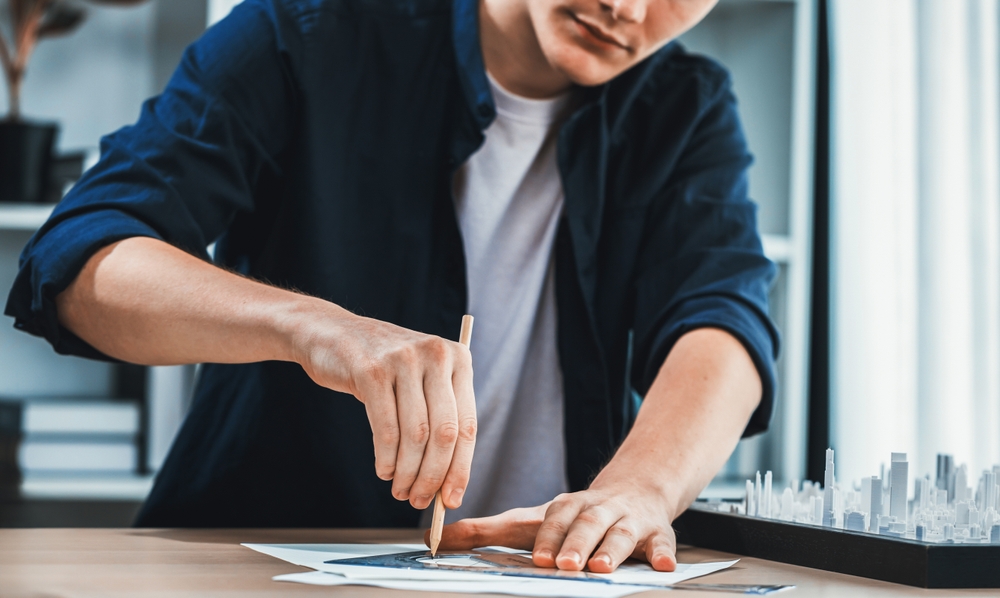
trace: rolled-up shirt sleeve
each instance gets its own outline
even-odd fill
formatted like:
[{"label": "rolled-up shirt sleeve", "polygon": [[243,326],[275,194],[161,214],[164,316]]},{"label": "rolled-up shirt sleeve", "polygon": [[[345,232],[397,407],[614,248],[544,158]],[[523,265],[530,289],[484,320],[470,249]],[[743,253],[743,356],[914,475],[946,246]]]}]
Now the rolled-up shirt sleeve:
[{"label": "rolled-up shirt sleeve", "polygon": [[94,358],[108,358],[59,325],[54,298],[71,284],[90,257],[104,246],[129,237],[142,236],[159,239],[207,259],[206,247],[219,237],[240,210],[254,210],[253,190],[261,175],[280,176],[278,158],[289,134],[296,106],[295,66],[301,52],[301,28],[278,0],[247,0],[190,47],[163,94],[144,103],[137,122],[101,139],[101,160],[76,184],[25,247],[4,313],[15,318],[15,328],[46,338],[58,352]]},{"label": "rolled-up shirt sleeve", "polygon": [[762,382],[763,392],[760,403],[743,434],[750,435],[766,430],[774,407],[776,384],[774,363],[778,353],[779,335],[768,315],[768,292],[777,268],[764,256],[756,222],[756,206],[748,197],[747,170],[752,160],[746,145],[728,80],[711,96],[671,178],[650,210],[638,274],[634,329],[637,340],[632,383],[641,396],[647,392],[673,345],[685,332],[708,327],[725,330],[740,341],[751,357]]}]

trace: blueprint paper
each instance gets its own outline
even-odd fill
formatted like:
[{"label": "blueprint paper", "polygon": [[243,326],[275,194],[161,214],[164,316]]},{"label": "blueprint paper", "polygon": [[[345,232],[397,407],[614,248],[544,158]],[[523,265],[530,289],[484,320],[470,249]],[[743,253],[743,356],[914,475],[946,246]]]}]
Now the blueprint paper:
[{"label": "blueprint paper", "polygon": [[329,573],[340,574],[343,578],[389,580],[393,579],[437,581],[488,581],[495,580],[496,576],[464,572],[433,571],[419,572],[415,575],[406,570],[396,570],[368,567],[329,565],[323,561],[365,556],[374,556],[387,553],[406,552],[417,550],[426,550],[426,546],[421,544],[403,545],[363,544],[288,544],[282,545],[266,544],[242,544],[248,548],[293,564]]},{"label": "blueprint paper", "polygon": [[[652,589],[650,585],[669,585],[718,571],[731,566],[738,561],[695,564],[678,564],[677,571],[670,573],[656,572],[645,563],[627,563],[611,574],[600,575],[614,583],[595,583],[591,581],[508,577],[470,571],[394,569],[383,567],[329,564],[324,561],[426,550],[424,545],[338,544],[243,544],[249,548],[290,563],[311,568],[317,571],[276,576],[275,581],[287,581],[317,585],[363,585],[395,589],[473,593],[499,593],[523,596],[579,596],[583,598],[616,598]],[[493,550],[516,554],[527,554],[521,551],[497,547]]]},{"label": "blueprint paper", "polygon": [[436,557],[425,549],[414,551],[357,557],[327,561],[318,569],[340,574],[346,577],[365,578],[370,576],[366,569],[388,570],[383,575],[396,579],[439,578],[437,574],[474,574],[478,577],[485,575],[537,579],[555,579],[559,581],[578,581],[592,583],[622,583],[661,586],[670,585],[732,565],[737,561],[704,565],[680,564],[674,572],[667,573],[654,571],[648,564],[633,561],[623,564],[612,574],[601,574],[584,571],[569,571],[536,567],[532,562],[530,553],[524,551],[498,550],[494,547],[467,551],[439,551]]},{"label": "blueprint paper", "polygon": [[363,556],[372,556],[389,553],[422,550],[426,550],[426,545],[422,544],[265,544],[243,543],[243,546],[293,564],[313,568],[327,560],[349,558]]}]

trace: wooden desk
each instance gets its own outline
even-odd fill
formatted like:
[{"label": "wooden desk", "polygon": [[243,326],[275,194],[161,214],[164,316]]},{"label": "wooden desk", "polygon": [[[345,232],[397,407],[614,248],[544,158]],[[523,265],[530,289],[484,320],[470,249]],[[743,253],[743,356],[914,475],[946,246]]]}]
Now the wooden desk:
[{"label": "wooden desk", "polygon": [[[422,535],[414,530],[153,530],[131,529],[0,529],[0,596],[93,597],[137,596],[142,597],[187,595],[210,596],[276,596],[297,595],[380,596],[406,593],[358,586],[318,587],[272,581],[271,576],[305,570],[238,545],[242,542],[269,543],[419,542]],[[789,597],[894,596],[996,596],[997,590],[925,590],[754,559],[745,558],[734,568],[702,579],[716,583],[796,584],[798,589],[780,595]],[[684,548],[678,556],[682,562],[731,559],[732,555],[700,549]],[[642,593],[646,596],[707,596],[702,592],[661,592]],[[458,594],[433,594],[453,598]]]}]

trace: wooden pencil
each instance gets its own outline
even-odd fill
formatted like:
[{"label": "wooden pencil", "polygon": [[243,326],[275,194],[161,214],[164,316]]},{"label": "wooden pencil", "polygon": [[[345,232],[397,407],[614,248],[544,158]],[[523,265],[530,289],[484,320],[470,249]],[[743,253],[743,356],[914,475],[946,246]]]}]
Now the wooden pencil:
[{"label": "wooden pencil", "polygon": [[[446,509],[445,508],[440,489],[435,495],[430,533],[430,545],[432,556],[436,556],[441,539]],[[466,347],[470,347],[474,318],[470,315],[464,315],[462,321],[459,342]]]}]

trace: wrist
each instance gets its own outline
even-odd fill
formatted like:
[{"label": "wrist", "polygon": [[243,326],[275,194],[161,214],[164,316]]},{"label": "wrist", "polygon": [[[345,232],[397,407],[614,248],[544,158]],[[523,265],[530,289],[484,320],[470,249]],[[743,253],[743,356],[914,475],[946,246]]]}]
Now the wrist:
[{"label": "wrist", "polygon": [[[315,297],[290,293],[292,297],[280,308],[272,311],[273,324],[271,329],[275,330],[280,354],[279,360],[297,363],[308,369],[312,359],[313,349],[317,342],[322,329],[328,329],[331,322],[344,317],[354,317],[351,313],[336,305]],[[329,338],[330,334],[324,334],[324,338]]]}]

